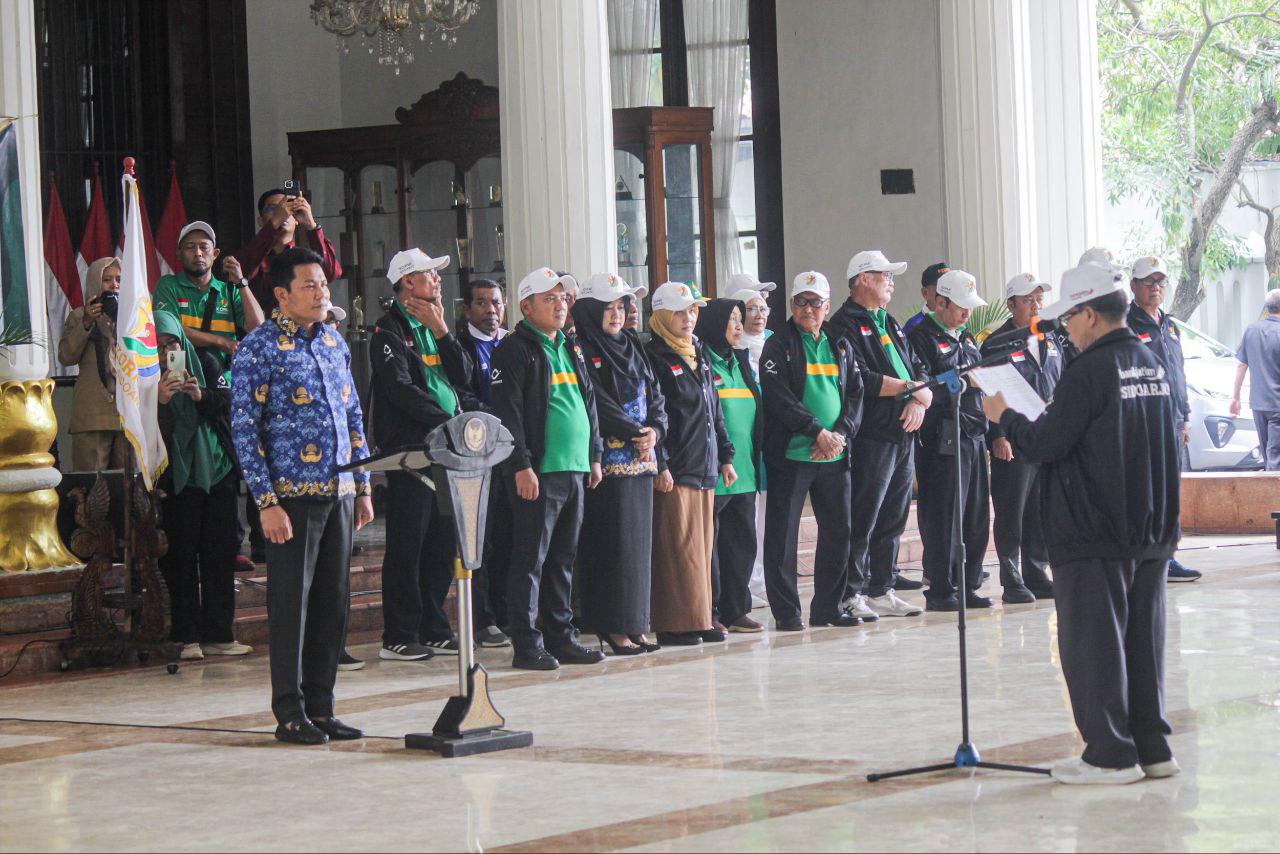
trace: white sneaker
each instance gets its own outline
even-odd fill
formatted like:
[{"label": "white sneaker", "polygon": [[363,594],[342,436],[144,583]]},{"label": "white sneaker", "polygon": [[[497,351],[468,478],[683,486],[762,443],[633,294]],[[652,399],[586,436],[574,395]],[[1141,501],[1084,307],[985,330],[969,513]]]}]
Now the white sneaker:
[{"label": "white sneaker", "polygon": [[870,599],[869,604],[876,612],[883,616],[907,617],[921,615],[922,609],[907,602],[896,595],[894,591],[890,590],[882,596]]},{"label": "white sneaker", "polygon": [[235,641],[224,643],[207,643],[202,645],[202,650],[205,655],[216,656],[238,656],[245,655],[252,652],[253,648],[249,645]]},{"label": "white sneaker", "polygon": [[1136,764],[1127,768],[1111,769],[1094,766],[1077,757],[1057,764],[1051,769],[1051,776],[1059,783],[1075,785],[1090,784],[1115,785],[1126,785],[1144,778],[1143,770]]},{"label": "white sneaker", "polygon": [[189,643],[183,645],[180,655],[180,660],[202,660],[205,656],[199,643]]},{"label": "white sneaker", "polygon": [[841,602],[841,607],[849,612],[853,615],[861,618],[865,621],[877,621],[880,615],[876,610],[874,610],[870,607],[868,598],[863,594],[857,594],[846,599]]},{"label": "white sneaker", "polygon": [[767,599],[763,596],[752,594],[751,603],[751,610],[755,610],[769,607]]},{"label": "white sneaker", "polygon": [[1180,772],[1180,767],[1175,758],[1171,757],[1169,760],[1161,762],[1141,766],[1141,770],[1147,778],[1158,779],[1167,778],[1176,775]]}]

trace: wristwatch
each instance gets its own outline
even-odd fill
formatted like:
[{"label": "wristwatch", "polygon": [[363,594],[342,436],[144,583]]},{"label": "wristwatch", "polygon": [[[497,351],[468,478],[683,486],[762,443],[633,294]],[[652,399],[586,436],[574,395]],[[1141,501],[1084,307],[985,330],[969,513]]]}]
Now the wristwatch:
[{"label": "wristwatch", "polygon": [[242,279],[236,283],[236,288],[248,288],[249,286],[247,279]]}]

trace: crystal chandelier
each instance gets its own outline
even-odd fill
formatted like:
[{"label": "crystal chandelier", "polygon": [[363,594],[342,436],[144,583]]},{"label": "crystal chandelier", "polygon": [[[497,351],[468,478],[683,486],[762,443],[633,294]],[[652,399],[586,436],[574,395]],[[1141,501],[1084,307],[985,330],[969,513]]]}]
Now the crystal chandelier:
[{"label": "crystal chandelier", "polygon": [[412,34],[416,30],[420,41],[431,47],[437,34],[442,44],[451,45],[457,41],[456,30],[466,24],[478,10],[480,0],[313,0],[310,11],[313,21],[327,31],[338,35],[339,48],[344,54],[349,52],[349,37],[361,34],[370,53],[374,53],[376,45],[378,64],[394,67],[396,76],[400,74],[400,65],[414,62],[414,54],[410,47]]}]

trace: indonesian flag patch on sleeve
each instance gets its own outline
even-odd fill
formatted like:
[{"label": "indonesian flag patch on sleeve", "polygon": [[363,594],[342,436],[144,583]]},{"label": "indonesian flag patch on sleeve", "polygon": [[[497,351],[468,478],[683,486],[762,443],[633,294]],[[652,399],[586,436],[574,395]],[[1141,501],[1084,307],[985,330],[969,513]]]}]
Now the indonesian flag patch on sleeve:
[{"label": "indonesian flag patch on sleeve", "polygon": [[871,328],[866,326],[861,326],[860,329],[862,335],[866,336],[870,336],[874,333]]},{"label": "indonesian flag patch on sleeve", "polygon": [[682,367],[680,365],[676,365],[672,364],[671,367],[671,371],[674,376],[678,377],[682,376],[684,372]]},{"label": "indonesian flag patch on sleeve", "polygon": [[1024,351],[1016,351],[1011,354],[1011,361],[1018,363],[1025,361],[1026,356]]},{"label": "indonesian flag patch on sleeve", "polygon": [[1151,343],[1151,334],[1143,332],[1138,334],[1138,338],[1144,343]]},{"label": "indonesian flag patch on sleeve", "polygon": [[952,349],[952,345],[948,342],[944,341],[938,341],[938,348],[940,353],[945,354],[949,353]]},{"label": "indonesian flag patch on sleeve", "polygon": [[179,297],[177,300],[178,307],[181,309],[185,309],[189,308],[189,301],[187,298]]},{"label": "indonesian flag patch on sleeve", "polygon": [[594,368],[599,369],[602,364],[602,357],[592,357],[592,363]]}]

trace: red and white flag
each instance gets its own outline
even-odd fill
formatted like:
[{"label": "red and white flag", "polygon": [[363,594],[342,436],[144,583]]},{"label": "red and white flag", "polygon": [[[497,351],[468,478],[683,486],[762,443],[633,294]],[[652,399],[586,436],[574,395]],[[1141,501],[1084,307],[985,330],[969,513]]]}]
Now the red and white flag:
[{"label": "red and white flag", "polygon": [[114,242],[111,237],[109,221],[97,169],[95,162],[91,191],[91,199],[87,215],[85,230],[75,261],[81,283],[85,279],[89,266],[93,261],[112,255]]},{"label": "red and white flag", "polygon": [[[160,259],[156,251],[154,235],[150,225],[145,202],[139,202],[137,211],[142,230],[143,251],[146,264],[146,270],[145,274],[149,292],[153,294],[161,274]],[[121,236],[121,243],[115,254],[123,259],[128,248],[127,242],[132,232],[126,229]]]},{"label": "red and white flag", "polygon": [[171,163],[171,183],[167,200],[155,234],[155,241],[161,275],[172,275],[180,269],[180,263],[178,255],[178,237],[181,229],[188,221],[176,174],[176,168]]},{"label": "red and white flag", "polygon": [[82,285],[63,208],[57,190],[56,182],[51,180],[49,201],[44,234],[44,247],[46,290],[46,307],[49,335],[47,347],[51,376],[72,376],[78,373],[78,365],[63,366],[58,360],[56,353],[66,319],[71,310],[83,306]]}]

